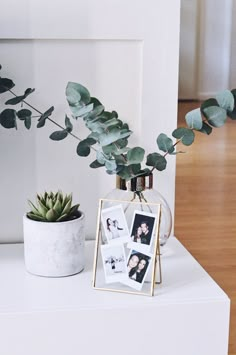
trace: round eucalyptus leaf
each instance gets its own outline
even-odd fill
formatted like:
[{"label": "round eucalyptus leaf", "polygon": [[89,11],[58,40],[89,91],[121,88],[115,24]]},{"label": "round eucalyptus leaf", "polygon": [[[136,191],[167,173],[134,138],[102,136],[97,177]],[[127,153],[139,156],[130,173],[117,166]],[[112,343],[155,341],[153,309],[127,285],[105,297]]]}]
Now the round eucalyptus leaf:
[{"label": "round eucalyptus leaf", "polygon": [[160,171],[164,170],[166,168],[167,162],[165,158],[165,157],[158,153],[152,153],[147,156],[146,166],[151,166],[155,168]]},{"label": "round eucalyptus leaf", "polygon": [[49,137],[51,139],[55,141],[59,141],[65,139],[67,137],[68,133],[66,130],[62,130],[60,131],[56,131],[52,133]]},{"label": "round eucalyptus leaf", "polygon": [[162,151],[170,153],[172,153],[174,150],[173,142],[171,138],[170,138],[166,135],[162,133],[157,137],[157,142],[158,148]]},{"label": "round eucalyptus leaf", "polygon": [[143,148],[139,147],[135,147],[131,149],[130,149],[127,154],[127,158],[129,165],[134,164],[138,164],[142,162],[144,157],[145,151]]},{"label": "round eucalyptus leaf", "polygon": [[203,122],[202,121],[201,111],[200,108],[197,108],[187,113],[185,117],[186,122],[189,128],[197,130],[201,130]]},{"label": "round eucalyptus leaf", "polygon": [[217,101],[220,107],[221,107],[227,111],[233,111],[234,107],[234,97],[230,90],[225,90],[218,93],[217,92],[216,99]]},{"label": "round eucalyptus leaf", "polygon": [[214,106],[210,106],[212,107],[208,107],[203,110],[204,114],[204,115],[207,119],[208,123],[214,127],[219,127],[223,126],[226,121],[227,117],[227,115],[226,110],[220,107]]},{"label": "round eucalyptus leaf", "polygon": [[175,129],[172,133],[172,136],[177,139],[181,139],[182,143],[187,146],[191,145],[194,141],[195,135],[193,131],[191,129],[183,127]]},{"label": "round eucalyptus leaf", "polygon": [[13,128],[17,128],[16,121],[17,115],[15,110],[11,109],[5,109],[5,110],[1,112],[0,117],[0,124],[5,128],[9,128],[7,129]]},{"label": "round eucalyptus leaf", "polygon": [[99,141],[101,146],[105,146],[110,144],[116,141],[120,138],[120,130],[117,128],[112,128],[111,131],[102,133],[99,137]]},{"label": "round eucalyptus leaf", "polygon": [[27,118],[31,118],[32,114],[32,112],[30,110],[26,109],[21,109],[23,110],[19,110],[17,113],[18,118],[21,120],[25,120]]},{"label": "round eucalyptus leaf", "polygon": [[89,145],[86,144],[86,142],[82,141],[77,145],[77,154],[80,156],[85,157],[89,155],[91,150]]},{"label": "round eucalyptus leaf", "polygon": [[201,111],[203,114],[203,110],[208,107],[215,106],[219,106],[219,105],[216,99],[215,98],[211,98],[206,100],[201,104]]},{"label": "round eucalyptus leaf", "polygon": [[14,82],[11,80],[7,78],[0,78],[0,94],[8,91],[15,86]]},{"label": "round eucalyptus leaf", "polygon": [[[230,111],[227,112],[228,116],[233,120],[236,120],[236,105],[235,103],[233,111],[230,112]],[[232,89],[234,90],[231,90],[231,92],[234,97],[234,101],[236,104],[236,89]]]},{"label": "round eucalyptus leaf", "polygon": [[66,89],[66,94],[67,100],[70,105],[73,105],[77,103],[77,102],[81,102],[85,104],[86,106],[90,101],[90,94],[88,90],[83,86],[80,84],[72,82],[68,82]]},{"label": "round eucalyptus leaf", "polygon": [[85,116],[93,110],[93,104],[89,104],[89,105],[81,107],[82,106],[70,106],[70,108],[74,116],[78,117],[82,117]]}]

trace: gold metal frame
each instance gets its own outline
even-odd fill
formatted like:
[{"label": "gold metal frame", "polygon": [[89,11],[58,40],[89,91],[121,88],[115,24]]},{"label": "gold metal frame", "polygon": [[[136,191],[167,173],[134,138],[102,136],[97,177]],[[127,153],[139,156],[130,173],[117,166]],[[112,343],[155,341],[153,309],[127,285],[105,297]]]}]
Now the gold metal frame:
[{"label": "gold metal frame", "polygon": [[[153,257],[152,274],[150,293],[141,292],[133,291],[129,291],[118,289],[96,287],[96,276],[97,270],[98,256],[99,244],[102,244],[101,231],[101,215],[102,207],[103,203],[107,201],[113,203],[140,204],[140,201],[135,202],[123,200],[100,199],[99,204],[97,218],[96,236],[94,256],[93,273],[92,287],[97,290],[102,290],[107,291],[124,293],[131,294],[135,294],[149,296],[154,296],[154,290],[155,284],[160,284],[162,281],[161,262],[160,245],[159,238],[160,230],[161,208],[161,204],[151,203],[142,203],[142,205],[153,205],[158,206],[157,216],[157,220],[156,235],[154,249]],[[157,264],[158,262],[159,276],[159,281],[155,282],[156,275],[157,269]]]}]

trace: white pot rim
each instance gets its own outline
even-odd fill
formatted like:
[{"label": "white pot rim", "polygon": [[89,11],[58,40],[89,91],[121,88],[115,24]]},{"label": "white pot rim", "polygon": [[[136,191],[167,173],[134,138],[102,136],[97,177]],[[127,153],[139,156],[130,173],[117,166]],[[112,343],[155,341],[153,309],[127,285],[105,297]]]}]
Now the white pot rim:
[{"label": "white pot rim", "polygon": [[76,218],[72,220],[59,222],[50,222],[38,221],[28,218],[26,212],[23,216],[24,221],[25,220],[29,223],[40,224],[55,225],[72,224],[82,220],[85,218],[85,213],[80,210],[77,211],[81,214],[80,217]]}]

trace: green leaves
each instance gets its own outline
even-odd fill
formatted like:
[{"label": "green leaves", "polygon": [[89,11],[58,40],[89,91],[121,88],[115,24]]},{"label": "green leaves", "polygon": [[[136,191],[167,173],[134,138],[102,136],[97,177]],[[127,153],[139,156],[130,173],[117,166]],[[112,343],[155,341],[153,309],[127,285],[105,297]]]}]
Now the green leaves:
[{"label": "green leaves", "polygon": [[185,117],[186,121],[187,124],[190,129],[201,130],[202,126],[202,118],[200,108],[193,110],[187,113]]},{"label": "green leaves", "polygon": [[53,106],[51,107],[41,115],[38,121],[37,128],[40,128],[44,126],[47,118],[51,115],[54,110],[54,107]]},{"label": "green leaves", "polygon": [[8,105],[15,105],[21,102],[28,96],[36,90],[34,89],[29,88],[27,89],[26,89],[24,94],[20,96],[15,97],[6,101],[5,104]]},{"label": "green leaves", "polygon": [[68,82],[66,89],[66,97],[68,102],[70,106],[77,106],[79,103],[82,107],[82,105],[87,105],[90,101],[90,94],[88,90],[83,86],[80,84],[72,82]]},{"label": "green leaves", "polygon": [[68,133],[66,129],[63,130],[59,131],[57,131],[53,132],[49,137],[51,139],[55,141],[59,141],[65,139],[67,137]]},{"label": "green leaves", "polygon": [[118,173],[116,174],[119,175],[122,179],[129,180],[131,178],[136,176],[140,174],[141,168],[141,164],[131,164],[133,165],[125,166],[121,167]]},{"label": "green leaves", "polygon": [[3,127],[8,129],[12,128],[16,128],[17,130],[17,126],[16,122],[17,114],[15,110],[11,109],[5,109],[5,110],[1,112],[0,117],[0,123]]},{"label": "green leaves", "polygon": [[15,85],[13,81],[7,78],[0,78],[0,94],[8,91],[14,87]]},{"label": "green leaves", "polygon": [[157,143],[158,147],[161,151],[168,152],[170,154],[174,152],[174,148],[172,139],[167,137],[168,136],[162,133],[157,137]]},{"label": "green leaves", "polygon": [[232,93],[228,90],[225,90],[220,92],[216,95],[216,99],[220,107],[226,110],[227,111],[233,111],[234,107],[234,97]]},{"label": "green leaves", "polygon": [[[232,120],[236,120],[236,105],[234,104],[234,107],[232,111],[230,111],[232,112],[228,111],[228,115]],[[233,89],[231,92],[234,98],[234,102],[235,104],[236,102],[236,89]]]},{"label": "green leaves", "polygon": [[147,156],[146,166],[151,166],[160,171],[164,170],[166,168],[167,162],[165,158],[165,157],[158,153],[152,153]]},{"label": "green leaves", "polygon": [[220,107],[216,106],[212,106],[210,107],[206,107],[203,111],[203,113],[207,120],[209,124],[213,126],[214,127],[219,127],[223,126],[226,121],[227,117],[227,115],[226,110]]},{"label": "green leaves", "polygon": [[30,110],[26,109],[23,109],[19,111],[18,110],[17,115],[19,119],[24,121],[25,127],[28,129],[30,129],[31,125],[31,120],[32,112]]},{"label": "green leaves", "polygon": [[128,164],[130,165],[134,164],[138,164],[142,162],[144,157],[145,151],[143,148],[139,147],[135,147],[131,149],[127,152],[127,156]]},{"label": "green leaves", "polygon": [[91,138],[86,138],[86,139],[80,142],[77,147],[77,154],[80,156],[85,157],[89,155],[91,150],[90,146],[96,143],[96,140],[95,140]]},{"label": "green leaves", "polygon": [[173,131],[172,136],[177,139],[180,139],[183,144],[187,146],[191,145],[193,143],[195,135],[193,131],[191,129],[187,128],[178,128]]}]

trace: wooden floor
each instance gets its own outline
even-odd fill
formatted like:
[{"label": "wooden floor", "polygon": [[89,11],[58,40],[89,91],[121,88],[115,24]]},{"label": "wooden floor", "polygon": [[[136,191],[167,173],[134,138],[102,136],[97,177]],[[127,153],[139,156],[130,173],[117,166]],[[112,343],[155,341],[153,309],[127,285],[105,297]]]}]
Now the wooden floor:
[{"label": "wooden floor", "polygon": [[[177,159],[176,198],[175,229],[175,234],[191,253],[228,295],[231,300],[231,315],[230,336],[229,355],[236,355],[236,121],[229,120],[224,127],[214,129],[210,136],[199,133],[196,134],[195,143],[189,147],[183,147],[187,154],[178,154]],[[185,126],[185,114],[194,108],[199,107],[199,102],[181,102],[179,105],[178,126]]]}]

